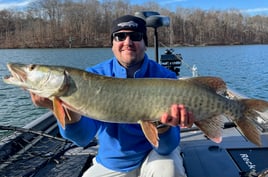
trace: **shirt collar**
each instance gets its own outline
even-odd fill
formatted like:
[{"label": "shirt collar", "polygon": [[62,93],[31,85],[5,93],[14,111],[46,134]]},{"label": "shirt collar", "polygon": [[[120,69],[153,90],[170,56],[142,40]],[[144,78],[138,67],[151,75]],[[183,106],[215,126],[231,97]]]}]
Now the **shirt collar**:
[{"label": "shirt collar", "polygon": [[[115,58],[117,57],[113,57],[113,76],[119,78],[127,78],[127,72],[125,68],[119,64],[118,60]],[[134,77],[137,78],[141,78],[145,76],[146,71],[148,67],[148,58],[147,54],[145,54],[143,63],[140,69],[135,72]]]}]

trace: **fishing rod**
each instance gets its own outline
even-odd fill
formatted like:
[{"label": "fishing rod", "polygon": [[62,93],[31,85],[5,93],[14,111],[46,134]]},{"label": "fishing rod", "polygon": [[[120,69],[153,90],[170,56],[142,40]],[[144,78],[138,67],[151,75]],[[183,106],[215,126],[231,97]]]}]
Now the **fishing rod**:
[{"label": "fishing rod", "polygon": [[181,63],[185,64],[188,69],[191,70],[193,78],[200,75],[197,72],[197,68],[195,65],[192,67],[183,61],[182,58],[181,54],[173,54],[173,49],[166,49],[165,54],[161,55],[160,62],[159,60],[158,51],[159,47],[159,43],[163,45],[164,44],[159,41],[158,40],[158,34],[157,29],[160,27],[168,27],[170,24],[170,18],[167,16],[161,15],[157,12],[153,11],[142,11],[138,12],[135,12],[135,16],[136,16],[145,20],[146,22],[146,27],[149,27],[154,29],[154,40],[155,58],[156,62],[169,69],[176,73],[177,76],[179,76],[180,69]]},{"label": "fishing rod", "polygon": [[172,68],[173,68],[177,74],[177,76],[180,71],[176,71],[176,69],[180,69],[178,68],[176,68],[177,67],[181,66],[180,65],[181,62],[186,68],[192,72],[192,77],[196,77],[201,75],[198,72],[198,70],[195,64],[192,66],[188,64],[188,63],[184,61],[181,55],[182,54],[174,54],[174,50],[170,47],[169,47],[161,42],[159,42],[163,47],[168,48],[165,50],[165,54],[161,55],[160,61],[163,66],[168,66]]},{"label": "fishing rod", "polygon": [[25,128],[14,126],[10,126],[0,125],[0,130],[8,130],[21,132],[26,133],[30,133],[42,136],[47,137],[51,139],[57,140],[63,142],[71,142],[67,140],[62,138],[53,136],[46,133],[42,131],[40,131],[34,130],[30,128]]}]

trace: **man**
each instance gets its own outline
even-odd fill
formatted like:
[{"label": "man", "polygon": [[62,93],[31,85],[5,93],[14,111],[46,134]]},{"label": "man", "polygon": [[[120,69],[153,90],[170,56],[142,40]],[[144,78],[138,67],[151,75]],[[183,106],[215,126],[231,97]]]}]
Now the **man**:
[{"label": "man", "polygon": [[[183,105],[172,105],[170,113],[165,113],[161,118],[161,122],[168,125],[158,127],[159,139],[159,147],[155,148],[149,143],[145,137],[139,124],[123,124],[102,122],[79,115],[71,111],[72,120],[66,119],[67,124],[65,129],[59,126],[62,136],[72,141],[79,146],[85,146],[96,136],[98,136],[99,144],[98,155],[93,160],[93,166],[88,169],[84,174],[84,176],[96,177],[115,176],[135,177],[139,176],[143,177],[156,176],[170,177],[174,176],[185,176],[182,160],[179,153],[180,129],[177,125],[184,127],[190,127],[193,123],[193,115],[187,112]],[[176,79],[176,75],[172,72],[152,60],[148,59],[148,57],[145,53],[148,44],[145,21],[140,18],[129,15],[125,15],[113,21],[111,39],[114,56],[113,58],[97,65],[86,69],[87,71],[112,77],[123,78],[141,78],[145,77],[168,78],[172,78]],[[34,104],[52,109],[52,105],[51,101],[33,94],[31,94]]]}]

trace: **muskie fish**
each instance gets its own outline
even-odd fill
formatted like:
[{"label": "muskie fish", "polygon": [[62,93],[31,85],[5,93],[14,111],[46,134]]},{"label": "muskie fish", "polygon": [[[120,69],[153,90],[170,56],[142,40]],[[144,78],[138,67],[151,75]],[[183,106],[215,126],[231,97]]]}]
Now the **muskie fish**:
[{"label": "muskie fish", "polygon": [[6,65],[12,74],[12,76],[6,76],[2,79],[7,83],[22,87],[40,96],[48,98],[53,101],[55,115],[63,127],[65,127],[65,114],[68,113],[67,109],[74,111],[78,113],[101,121],[123,123],[140,123],[144,133],[149,142],[157,147],[158,145],[158,137],[156,129],[152,122],[160,120],[163,113],[169,112],[172,104],[184,104],[189,111],[192,112],[195,118],[195,124],[212,140],[218,143],[221,142],[223,121],[220,115],[224,115],[231,119],[242,131],[245,136],[256,145],[261,146],[261,140],[259,132],[255,122],[258,117],[268,121],[268,102],[263,100],[251,99],[243,99],[237,100],[229,99],[217,93],[227,90],[225,83],[222,79],[214,77],[196,77],[183,80],[147,78],[139,79],[122,79],[103,76],[90,73],[83,70],[67,67],[60,66],[38,65],[32,64],[28,65],[16,63],[10,63]]}]

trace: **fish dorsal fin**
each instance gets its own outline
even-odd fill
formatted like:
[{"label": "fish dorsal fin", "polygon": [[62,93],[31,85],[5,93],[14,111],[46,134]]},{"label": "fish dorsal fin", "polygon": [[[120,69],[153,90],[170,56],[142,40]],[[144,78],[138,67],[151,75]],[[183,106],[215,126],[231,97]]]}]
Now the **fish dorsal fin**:
[{"label": "fish dorsal fin", "polygon": [[54,96],[53,103],[53,111],[55,116],[61,125],[63,129],[64,127],[65,129],[65,112],[64,107],[63,107],[61,102],[59,98],[55,97]]},{"label": "fish dorsal fin", "polygon": [[203,85],[203,86],[208,88],[213,91],[219,94],[223,94],[226,93],[227,89],[226,83],[220,78],[219,77],[205,76],[201,76],[199,77],[195,77],[188,79],[191,81],[197,84]]},{"label": "fish dorsal fin", "polygon": [[203,131],[208,138],[217,143],[220,143],[222,140],[222,128],[224,124],[222,115],[217,116],[206,119],[203,119],[199,121],[196,121],[195,124],[198,127]]},{"label": "fish dorsal fin", "polygon": [[141,120],[137,122],[140,124],[145,136],[150,143],[155,147],[157,148],[159,146],[159,142],[157,141],[159,141],[158,132],[156,127],[152,122],[148,121],[143,121]]}]

